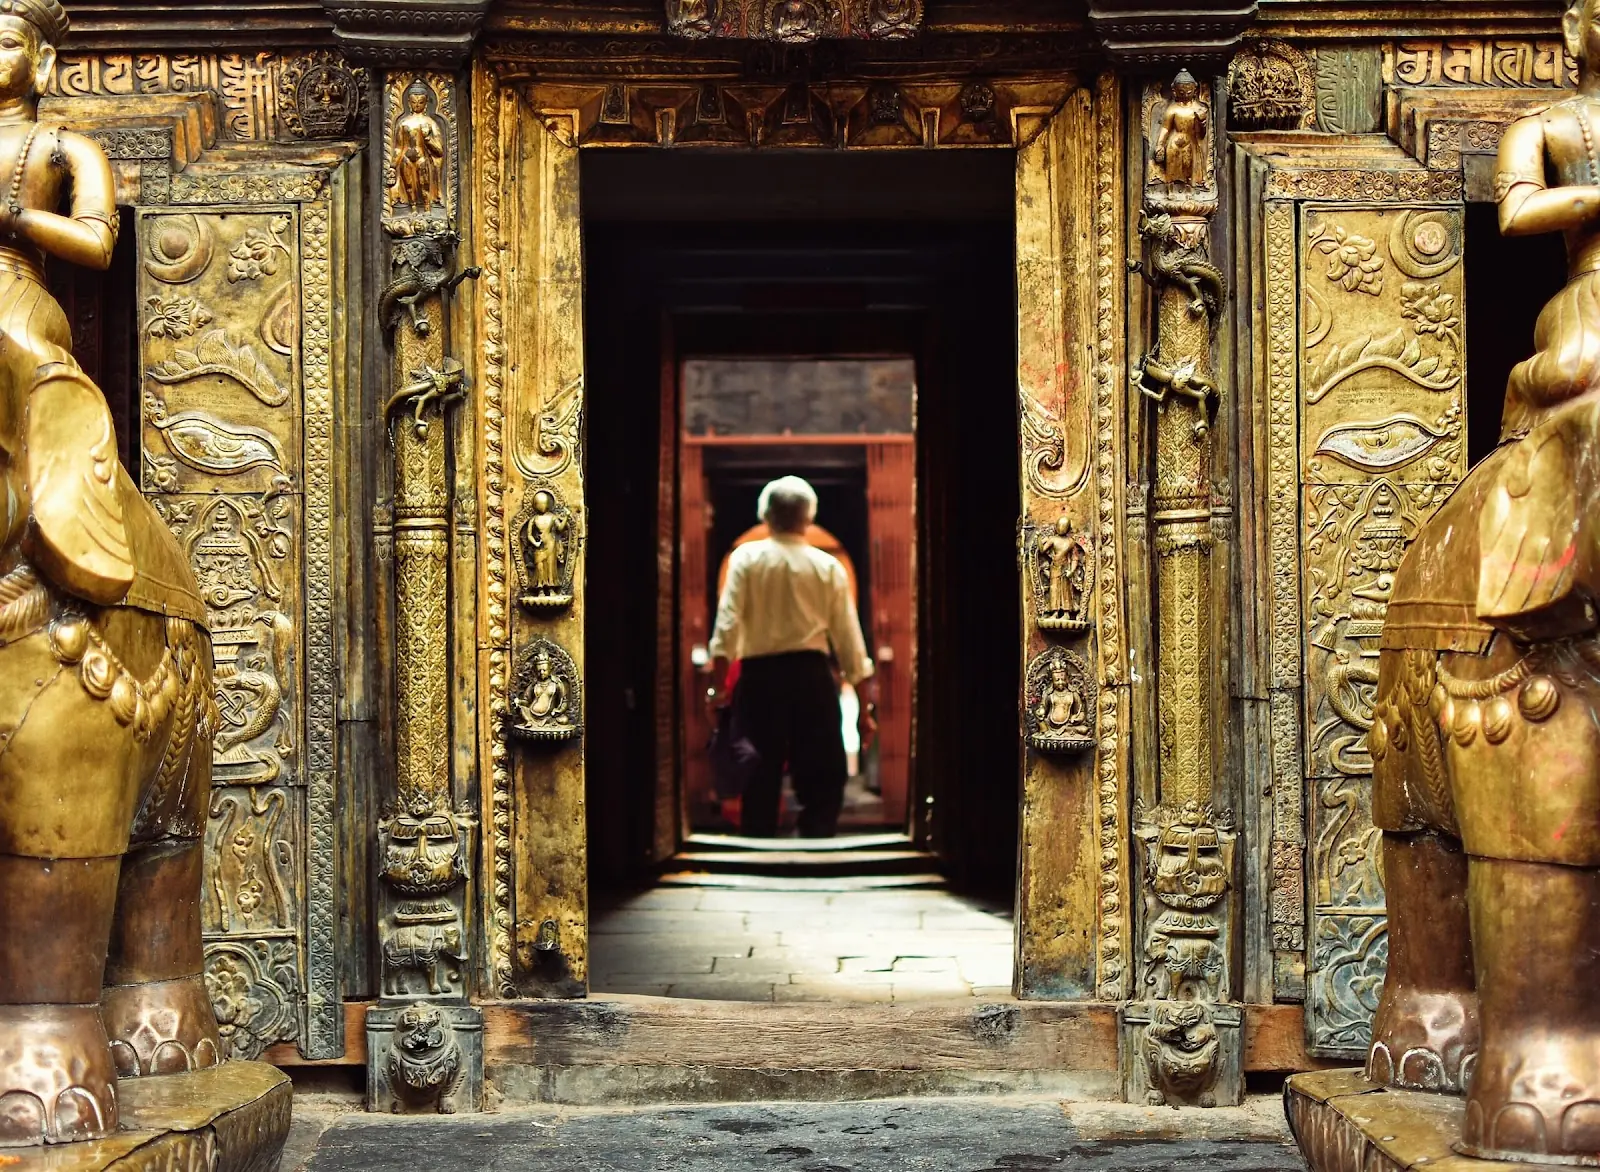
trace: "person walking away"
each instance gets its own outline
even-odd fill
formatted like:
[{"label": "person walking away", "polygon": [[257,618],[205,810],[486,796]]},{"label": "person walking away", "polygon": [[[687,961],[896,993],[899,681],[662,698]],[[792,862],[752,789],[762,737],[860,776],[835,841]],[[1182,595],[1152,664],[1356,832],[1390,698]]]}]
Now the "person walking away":
[{"label": "person walking away", "polygon": [[734,723],[759,756],[746,783],[741,810],[741,833],[769,838],[777,833],[785,763],[801,808],[797,826],[802,837],[831,837],[836,832],[847,776],[838,682],[829,657],[830,650],[844,677],[863,697],[859,722],[864,748],[876,731],[875,706],[867,689],[875,668],[867,652],[844,566],[831,555],[810,545],[805,535],[816,516],[817,496],[806,480],[788,475],[765,486],[757,509],[771,536],[737,548],[732,554],[710,645],[713,664],[708,700],[714,708],[722,704],[729,660],[740,661],[739,681],[733,696]]}]

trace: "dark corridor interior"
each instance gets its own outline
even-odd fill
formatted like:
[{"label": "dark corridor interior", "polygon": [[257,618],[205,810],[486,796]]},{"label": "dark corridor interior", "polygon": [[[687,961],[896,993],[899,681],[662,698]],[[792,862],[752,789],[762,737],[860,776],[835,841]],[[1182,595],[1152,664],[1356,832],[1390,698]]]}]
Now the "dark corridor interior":
[{"label": "dark corridor interior", "polygon": [[[960,889],[1011,896],[1018,838],[1016,520],[1018,507],[1015,365],[1014,156],[1002,151],[930,155],[677,152],[596,152],[583,157],[587,416],[587,762],[591,885],[600,893],[646,883],[682,841],[679,765],[685,733],[673,688],[679,616],[661,602],[663,575],[677,575],[682,543],[662,527],[676,466],[662,433],[678,426],[672,397],[680,361],[695,358],[911,358],[916,366],[916,659],[911,842],[935,854],[945,878]],[[860,474],[842,466],[818,471],[821,508],[839,527],[842,541],[858,540],[864,498]],[[718,476],[727,497],[715,507],[716,526],[748,529],[765,467]]]},{"label": "dark corridor interior", "polygon": [[1513,366],[1534,353],[1534,329],[1538,313],[1567,280],[1563,236],[1553,233],[1531,237],[1505,238],[1499,231],[1497,206],[1488,202],[1467,204],[1465,255],[1467,410],[1468,466],[1486,457],[1497,445],[1507,379]]}]

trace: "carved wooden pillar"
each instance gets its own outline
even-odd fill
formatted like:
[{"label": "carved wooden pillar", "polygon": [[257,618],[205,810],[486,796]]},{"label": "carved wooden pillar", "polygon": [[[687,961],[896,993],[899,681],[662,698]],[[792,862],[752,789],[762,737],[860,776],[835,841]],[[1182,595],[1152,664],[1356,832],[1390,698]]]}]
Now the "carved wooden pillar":
[{"label": "carved wooden pillar", "polygon": [[1137,812],[1135,830],[1144,858],[1140,972],[1136,995],[1150,1000],[1125,1007],[1123,1023],[1130,1060],[1123,1070],[1127,1098],[1208,1106],[1242,1097],[1240,1017],[1230,1001],[1234,882],[1232,819],[1217,785],[1220,657],[1214,589],[1224,567],[1215,540],[1220,522],[1213,479],[1214,431],[1221,394],[1211,348],[1215,326],[1227,296],[1222,275],[1211,259],[1212,220],[1218,204],[1213,142],[1216,136],[1209,93],[1185,70],[1168,85],[1148,88],[1141,110],[1147,149],[1145,196],[1138,229],[1144,245],[1138,267],[1152,288],[1151,345],[1131,376],[1148,405],[1144,430],[1152,472],[1148,522],[1152,548],[1157,690],[1155,807]]},{"label": "carved wooden pillar", "polygon": [[472,583],[452,583],[452,408],[467,396],[465,372],[453,353],[447,301],[456,284],[476,271],[456,268],[460,96],[453,76],[439,73],[389,72],[383,87],[383,231],[389,245],[391,276],[376,311],[391,351],[390,384],[383,409],[393,460],[394,785],[378,828],[380,1004],[367,1013],[369,1107],[400,1112],[478,1110],[482,1100],[482,1011],[466,1004],[471,984],[472,901],[469,897],[474,822],[452,765],[455,593]]}]

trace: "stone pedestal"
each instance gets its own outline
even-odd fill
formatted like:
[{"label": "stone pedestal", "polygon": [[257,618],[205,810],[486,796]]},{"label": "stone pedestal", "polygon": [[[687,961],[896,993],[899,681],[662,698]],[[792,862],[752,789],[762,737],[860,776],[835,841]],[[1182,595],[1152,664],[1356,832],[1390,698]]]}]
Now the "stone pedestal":
[{"label": "stone pedestal", "polygon": [[189,1073],[120,1080],[117,1087],[122,1130],[107,1140],[26,1148],[0,1148],[0,1166],[11,1172],[275,1172],[290,1128],[292,1088],[289,1077],[264,1062],[232,1061],[216,1067]]},{"label": "stone pedestal", "polygon": [[1453,1146],[1460,1136],[1465,1106],[1461,1096],[1389,1089],[1366,1080],[1359,1069],[1339,1069],[1294,1075],[1284,1086],[1285,1109],[1293,1135],[1311,1172],[1541,1172],[1572,1165],[1491,1161],[1458,1154]]}]

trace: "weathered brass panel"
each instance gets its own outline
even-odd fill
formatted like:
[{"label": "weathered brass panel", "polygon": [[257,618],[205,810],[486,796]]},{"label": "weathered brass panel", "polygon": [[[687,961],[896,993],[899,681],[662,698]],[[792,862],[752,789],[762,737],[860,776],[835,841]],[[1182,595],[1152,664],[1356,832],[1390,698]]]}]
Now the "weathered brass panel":
[{"label": "weathered brass panel", "polygon": [[1460,208],[1334,208],[1311,206],[1302,215],[1302,442],[1305,480],[1318,483],[1366,482],[1379,475],[1440,483],[1456,483],[1465,471],[1462,435],[1464,345],[1463,218]]},{"label": "weathered brass panel", "polygon": [[1465,472],[1463,213],[1459,207],[1308,206],[1301,211],[1299,249],[1299,411],[1304,657],[1304,765],[1306,770],[1310,927],[1307,999],[1308,1032],[1315,1053],[1359,1055],[1366,1044],[1387,957],[1383,887],[1371,810],[1371,760],[1365,744],[1376,690],[1379,639],[1400,556]]},{"label": "weathered brass panel", "polygon": [[214,747],[213,784],[303,786],[304,687],[301,681],[303,593],[300,572],[303,544],[298,497],[288,494],[218,494],[153,494],[151,498],[188,556],[213,625],[213,651],[218,666],[216,684],[221,723]]},{"label": "weathered brass panel", "polygon": [[300,298],[297,216],[292,207],[244,211],[165,209],[140,216],[138,292],[143,410],[141,487],[147,492],[228,491],[232,492],[297,491],[301,488],[301,409],[298,377]]},{"label": "weathered brass panel", "polygon": [[330,259],[334,221],[331,203],[245,203],[274,190],[248,178],[193,175],[195,193],[242,203],[141,207],[138,212],[137,327],[141,397],[142,486],[179,540],[196,575],[212,626],[220,725],[214,748],[203,914],[210,990],[236,1055],[255,1056],[279,1041],[297,1041],[309,1055],[331,1056],[343,1050],[333,927],[336,923],[332,536],[335,451],[332,444],[333,348]]},{"label": "weathered brass panel", "polygon": [[1369,776],[1372,766],[1365,744],[1377,682],[1377,650],[1386,601],[1401,554],[1454,486],[1449,483],[1412,483],[1379,475],[1366,483],[1306,483],[1303,488],[1304,574],[1306,597],[1306,707],[1305,758],[1309,777]]},{"label": "weathered brass panel", "polygon": [[229,936],[259,937],[283,935],[292,938],[298,931],[304,862],[302,794],[283,786],[217,787],[212,793],[206,839],[206,866],[202,897],[203,930],[215,940]]},{"label": "weathered brass panel", "polygon": [[1022,439],[1023,557],[1032,560],[1065,518],[1086,550],[1082,589],[1092,594],[1084,623],[1064,623],[1045,613],[1049,602],[1030,572],[1022,577],[1027,712],[1039,709],[1052,665],[1082,663],[1084,670],[1066,679],[1084,708],[1087,750],[1045,751],[1037,729],[1029,724],[1024,765],[1017,985],[1020,996],[1123,998],[1131,987],[1132,969],[1128,874],[1127,679],[1123,629],[1122,504],[1124,436],[1119,424],[1123,378],[1121,89],[1110,74],[1072,93],[1058,114],[1043,120],[1018,155],[1017,208],[1020,410]]},{"label": "weathered brass panel", "polygon": [[[484,484],[482,597],[488,626],[481,653],[482,737],[490,761],[484,818],[492,881],[485,883],[492,987],[497,995],[582,996],[588,981],[587,869],[582,714],[584,608],[582,590],[560,607],[519,603],[516,591],[531,567],[514,564],[527,553],[514,529],[530,515],[535,493],[548,490],[573,517],[583,518],[583,469],[579,444],[584,406],[581,229],[578,200],[577,113],[499,84],[490,70],[475,73],[475,122],[484,274],[477,288],[480,480]],[[570,716],[557,735],[528,726],[519,703],[538,682],[541,649],[567,692]],[[575,582],[583,581],[582,541],[570,551]]]}]

